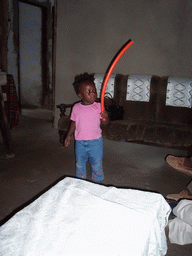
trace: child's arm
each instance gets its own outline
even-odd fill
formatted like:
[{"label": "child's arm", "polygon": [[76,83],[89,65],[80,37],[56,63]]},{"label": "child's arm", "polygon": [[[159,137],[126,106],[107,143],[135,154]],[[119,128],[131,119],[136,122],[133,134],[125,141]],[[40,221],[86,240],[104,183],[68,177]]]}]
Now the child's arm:
[{"label": "child's arm", "polygon": [[101,120],[101,125],[107,125],[109,122],[110,121],[109,118],[108,114],[106,110],[104,110],[101,114],[102,119]]},{"label": "child's arm", "polygon": [[70,144],[71,137],[73,134],[75,130],[75,121],[71,121],[71,123],[68,131],[65,139],[65,145],[67,148]]}]

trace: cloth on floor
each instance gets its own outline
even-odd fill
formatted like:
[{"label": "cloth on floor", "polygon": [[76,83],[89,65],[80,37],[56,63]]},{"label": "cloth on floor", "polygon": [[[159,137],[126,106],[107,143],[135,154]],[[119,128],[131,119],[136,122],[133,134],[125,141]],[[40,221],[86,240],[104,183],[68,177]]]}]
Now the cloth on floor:
[{"label": "cloth on floor", "polygon": [[180,201],[174,209],[173,207],[173,212],[176,217],[172,220],[169,221],[169,239],[171,243],[173,243],[181,245],[188,244],[192,243],[192,200],[191,200],[184,199]]},{"label": "cloth on floor", "polygon": [[167,250],[167,245],[165,233],[165,228],[168,223],[168,219],[170,212],[170,207],[161,194],[130,189],[121,189],[113,187],[108,187],[83,180],[67,177],[50,189],[29,205],[14,215],[13,217],[0,227],[0,255],[29,256],[96,255],[122,255],[143,256],[148,255],[161,256],[166,254]]}]

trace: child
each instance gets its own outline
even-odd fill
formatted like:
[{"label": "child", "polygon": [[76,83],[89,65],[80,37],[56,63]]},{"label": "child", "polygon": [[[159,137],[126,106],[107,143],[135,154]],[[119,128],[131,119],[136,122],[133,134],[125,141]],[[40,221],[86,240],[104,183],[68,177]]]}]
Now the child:
[{"label": "child", "polygon": [[86,165],[88,158],[91,165],[92,175],[92,180],[99,182],[103,180],[104,176],[102,164],[103,154],[103,148],[102,131],[100,125],[106,125],[109,123],[109,119],[107,111],[105,109],[101,114],[101,106],[99,102],[95,102],[97,98],[97,94],[95,85],[94,80],[94,76],[87,73],[85,73],[75,77],[75,80],[73,84],[75,91],[77,95],[82,101],[77,103],[73,107],[70,119],[71,119],[71,123],[67,134],[65,140],[65,146],[67,147],[70,143],[71,136],[72,136],[74,132],[76,142],[75,143],[76,165],[76,177],[86,179],[87,174]]}]

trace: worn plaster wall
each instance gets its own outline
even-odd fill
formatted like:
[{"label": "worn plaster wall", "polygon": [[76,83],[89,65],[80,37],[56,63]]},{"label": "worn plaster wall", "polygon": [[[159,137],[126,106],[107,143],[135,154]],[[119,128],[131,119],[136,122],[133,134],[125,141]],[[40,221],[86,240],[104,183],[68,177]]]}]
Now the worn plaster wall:
[{"label": "worn plaster wall", "polygon": [[[192,37],[192,1],[190,0],[122,0],[96,0],[92,1],[88,0],[57,0],[57,36],[56,59],[56,80],[55,103],[57,105],[63,102],[70,103],[78,99],[76,96],[71,85],[75,75],[86,71],[88,72],[105,73],[110,62],[119,49],[128,39],[132,39],[134,43],[122,57],[114,69],[114,73],[131,74],[152,74],[161,76],[165,75],[178,76],[192,76],[191,69],[191,63],[192,49],[191,45]],[[55,110],[55,126],[59,117],[59,112],[57,108]]]}]

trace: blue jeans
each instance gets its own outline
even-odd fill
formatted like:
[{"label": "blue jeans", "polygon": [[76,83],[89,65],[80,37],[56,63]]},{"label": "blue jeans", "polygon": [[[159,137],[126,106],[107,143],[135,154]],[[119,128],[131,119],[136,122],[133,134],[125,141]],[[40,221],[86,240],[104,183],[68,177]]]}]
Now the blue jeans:
[{"label": "blue jeans", "polygon": [[96,181],[100,181],[104,179],[103,166],[102,167],[103,153],[103,141],[102,136],[101,138],[92,140],[76,140],[75,146],[76,162],[76,177],[83,178],[81,179],[86,179],[87,175],[87,174],[86,166],[88,159],[91,165],[92,176],[92,180]]}]

